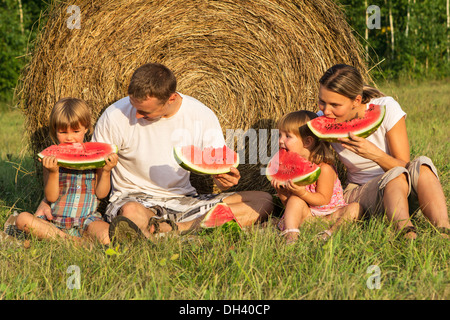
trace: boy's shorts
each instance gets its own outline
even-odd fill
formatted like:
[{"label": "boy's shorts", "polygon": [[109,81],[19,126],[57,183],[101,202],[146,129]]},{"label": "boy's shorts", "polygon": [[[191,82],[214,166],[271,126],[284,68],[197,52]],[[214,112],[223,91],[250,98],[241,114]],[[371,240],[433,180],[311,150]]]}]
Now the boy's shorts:
[{"label": "boy's shorts", "polygon": [[158,212],[158,214],[162,214],[161,218],[169,219],[175,222],[184,222],[193,220],[205,214],[216,204],[223,201],[225,198],[234,194],[234,192],[229,193],[207,194],[165,198],[159,197],[155,197],[142,193],[129,194],[118,199],[113,202],[108,204],[105,214],[105,220],[110,223],[114,217],[116,217],[122,206],[129,202],[137,202],[148,208],[155,206],[159,206],[163,208],[165,212]]},{"label": "boy's shorts", "polygon": [[383,198],[385,188],[388,183],[402,174],[406,174],[409,186],[408,191],[409,212],[412,213],[418,209],[419,205],[417,197],[417,188],[420,169],[421,165],[427,165],[437,177],[439,179],[436,167],[434,165],[431,159],[424,156],[420,156],[407,164],[406,168],[404,167],[394,167],[380,176],[371,180],[363,185],[349,183],[344,192],[344,198],[347,203],[358,202],[363,208],[367,212],[371,214],[384,213]]},{"label": "boy's shorts", "polygon": [[86,231],[90,223],[94,222],[95,221],[103,221],[103,219],[100,213],[96,212],[95,212],[84,218],[82,220],[81,225],[65,226],[63,221],[49,221],[45,215],[39,216],[36,217],[40,219],[41,219],[54,224],[57,228],[69,235],[71,236],[82,237],[84,232]]}]

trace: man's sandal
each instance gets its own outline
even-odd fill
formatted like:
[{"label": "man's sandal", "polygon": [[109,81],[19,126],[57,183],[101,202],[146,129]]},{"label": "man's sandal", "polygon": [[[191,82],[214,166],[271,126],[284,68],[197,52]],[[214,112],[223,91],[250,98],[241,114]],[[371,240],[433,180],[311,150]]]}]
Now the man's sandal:
[{"label": "man's sandal", "polygon": [[[178,231],[178,227],[176,223],[173,221],[169,219],[165,219],[161,217],[157,216],[154,216],[150,218],[147,228],[152,235],[159,236],[163,236],[167,233],[161,233],[160,230],[160,223],[165,223],[169,224],[172,229],[171,232],[175,232]],[[152,226],[154,227],[153,231],[150,231],[150,230]]]},{"label": "man's sandal", "polygon": [[142,232],[138,226],[132,221],[124,216],[118,215],[111,221],[109,228],[109,233],[110,241],[114,243],[133,242],[146,239],[145,235]]},{"label": "man's sandal", "polygon": [[298,237],[297,236],[293,237],[288,235],[290,233],[294,233],[299,234],[301,230],[293,228],[295,229],[287,229],[280,233],[280,236],[282,236],[286,238],[286,244],[290,244],[295,243]]}]

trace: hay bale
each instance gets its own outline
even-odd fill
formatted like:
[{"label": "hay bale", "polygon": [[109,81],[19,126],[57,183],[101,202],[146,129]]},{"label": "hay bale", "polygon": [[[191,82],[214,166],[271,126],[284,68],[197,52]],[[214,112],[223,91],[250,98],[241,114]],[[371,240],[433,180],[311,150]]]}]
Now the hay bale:
[{"label": "hay bale", "polygon": [[[331,0],[260,0],[256,1],[230,0],[161,0],[149,1],[127,0],[76,0],[68,2],[58,2],[48,13],[48,21],[41,33],[31,61],[24,72],[18,87],[19,105],[25,114],[32,150],[35,154],[49,145],[47,122],[51,108],[58,99],[69,96],[82,98],[92,106],[94,122],[108,105],[125,96],[130,77],[136,68],[147,62],[160,62],[173,70],[178,80],[180,92],[195,97],[215,111],[225,133],[227,129],[269,128],[285,113],[299,109],[316,110],[319,78],[334,63],[345,63],[356,66],[367,79],[367,72],[361,57],[361,47],[354,38],[338,6]],[[269,190],[270,186],[260,172],[260,163],[240,165],[242,179],[237,190]],[[71,15],[66,11],[71,4],[80,7],[81,29],[69,29],[67,23]],[[203,182],[195,184],[199,191],[203,191]]]}]

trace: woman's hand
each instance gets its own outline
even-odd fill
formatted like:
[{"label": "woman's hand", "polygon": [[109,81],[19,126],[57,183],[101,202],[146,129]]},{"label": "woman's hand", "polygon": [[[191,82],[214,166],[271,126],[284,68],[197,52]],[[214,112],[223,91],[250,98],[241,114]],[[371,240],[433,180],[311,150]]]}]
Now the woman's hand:
[{"label": "woman's hand", "polygon": [[235,167],[231,167],[229,173],[215,175],[214,174],[213,179],[218,188],[223,191],[228,189],[238,184],[238,180],[239,181],[241,176],[239,172]]},{"label": "woman's hand", "polygon": [[350,133],[348,138],[344,138],[338,139],[344,148],[351,151],[360,156],[375,162],[385,171],[387,171],[396,166],[405,166],[410,160],[410,154],[409,145],[406,128],[405,117],[402,117],[386,134],[387,145],[388,145],[390,152],[390,156],[365,138],[358,137]]},{"label": "woman's hand", "polygon": [[346,149],[353,152],[358,155],[364,158],[377,162],[377,160],[386,154],[380,149],[372,143],[364,138],[357,136],[350,132],[349,134],[349,138],[339,138],[338,141],[341,142],[342,146]]}]

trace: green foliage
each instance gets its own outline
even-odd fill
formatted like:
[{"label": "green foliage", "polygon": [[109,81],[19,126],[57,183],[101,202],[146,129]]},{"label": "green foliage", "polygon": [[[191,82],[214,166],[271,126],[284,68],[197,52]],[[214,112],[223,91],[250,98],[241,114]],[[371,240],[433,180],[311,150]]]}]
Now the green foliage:
[{"label": "green foliage", "polygon": [[[381,1],[339,0],[346,14],[349,23],[354,29],[363,47],[368,46],[369,58],[368,67],[379,65],[372,72],[373,77],[386,79],[401,78],[419,79],[428,78],[444,78],[450,76],[450,57],[447,51],[450,45],[448,35],[446,8],[446,1],[420,0],[403,0],[395,1],[389,0]],[[377,5],[380,9],[380,28],[369,29],[366,25],[366,5]],[[390,13],[392,17],[394,44],[392,50],[392,31],[390,23]],[[364,40],[366,29],[368,30],[368,40]],[[369,12],[369,18],[373,13]]]},{"label": "green foliage", "polygon": [[0,0],[0,97],[0,101],[10,101],[13,95],[16,84],[21,71],[29,59],[28,55],[30,42],[35,36],[38,28],[34,25],[39,18],[41,10],[46,9],[47,3],[41,0]]}]

